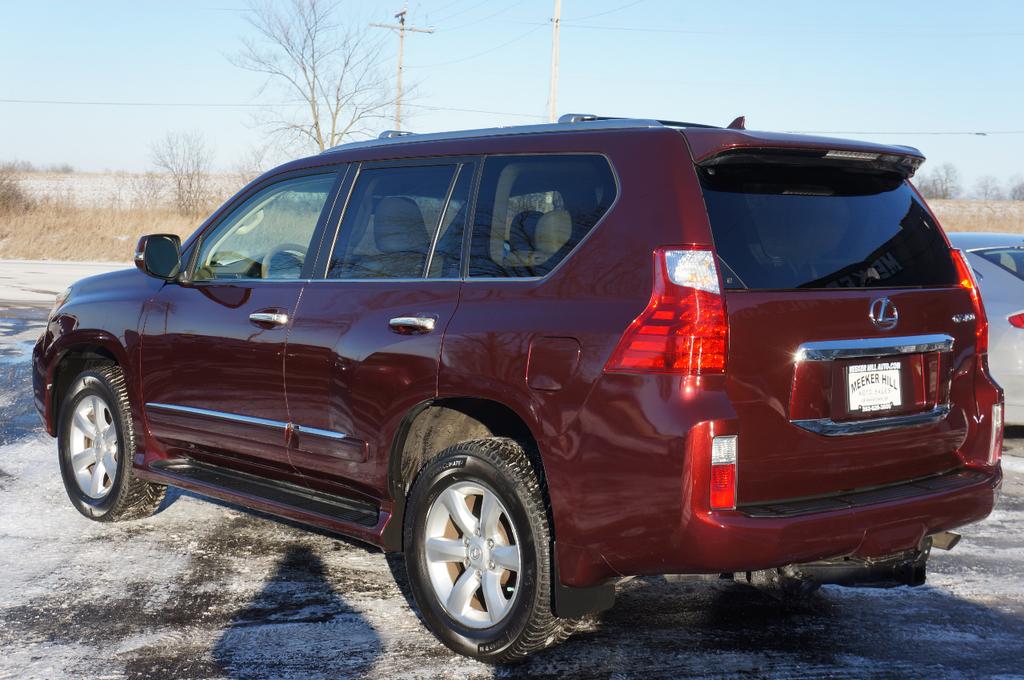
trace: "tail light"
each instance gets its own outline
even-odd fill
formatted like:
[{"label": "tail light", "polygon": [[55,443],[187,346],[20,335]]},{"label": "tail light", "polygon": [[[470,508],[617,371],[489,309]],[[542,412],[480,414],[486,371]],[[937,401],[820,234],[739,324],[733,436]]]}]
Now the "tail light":
[{"label": "tail light", "polygon": [[1013,326],[1019,328],[1024,328],[1024,311],[1010,316],[1008,318],[1009,323]]},{"label": "tail light", "polygon": [[627,328],[606,366],[605,371],[622,372],[645,372],[693,375],[721,373],[725,370],[728,328],[714,253],[706,248],[661,248],[654,253],[654,280],[651,298],[646,308]]},{"label": "tail light", "polygon": [[717,436],[712,439],[711,472],[710,504],[712,509],[732,509],[736,507],[737,465],[737,436],[733,435]]},{"label": "tail light", "polygon": [[1000,461],[1001,456],[1004,432],[1003,411],[1003,403],[998,403],[992,406],[992,430],[989,455],[988,464],[994,466]]},{"label": "tail light", "polygon": [[959,286],[969,291],[976,320],[976,353],[980,355],[987,353],[988,345],[988,323],[978,286],[970,266],[967,261],[965,254],[959,250],[952,250],[952,256],[957,270]]}]

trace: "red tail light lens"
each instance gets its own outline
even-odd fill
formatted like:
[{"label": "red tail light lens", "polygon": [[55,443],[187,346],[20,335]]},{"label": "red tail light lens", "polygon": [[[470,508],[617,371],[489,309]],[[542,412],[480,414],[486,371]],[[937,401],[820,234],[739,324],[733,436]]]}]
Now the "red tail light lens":
[{"label": "red tail light lens", "polygon": [[1013,315],[1008,318],[1010,324],[1015,327],[1020,328],[1024,328],[1024,312],[1023,312]]},{"label": "red tail light lens", "polygon": [[696,248],[664,248],[654,252],[654,282],[651,298],[646,308],[631,324],[622,337],[604,370],[618,372],[646,372],[697,375],[725,372],[728,327],[714,254],[711,250]]},{"label": "red tail light lens", "polygon": [[736,507],[737,457],[737,436],[733,435],[717,436],[712,439],[710,503],[712,509],[732,509]]},{"label": "red tail light lens", "polygon": [[982,354],[987,353],[988,345],[988,324],[979,289],[971,268],[967,261],[965,254],[959,250],[952,250],[952,256],[957,270],[959,286],[969,291],[976,320],[976,354]]}]

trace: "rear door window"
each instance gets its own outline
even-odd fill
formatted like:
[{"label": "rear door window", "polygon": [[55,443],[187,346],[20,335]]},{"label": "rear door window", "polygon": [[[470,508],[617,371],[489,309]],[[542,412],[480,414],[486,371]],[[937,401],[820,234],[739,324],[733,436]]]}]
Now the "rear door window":
[{"label": "rear door window", "polygon": [[486,159],[480,184],[473,226],[469,277],[539,277],[548,273],[573,250],[607,212],[616,197],[616,184],[607,160],[601,155],[538,155],[534,156],[493,156]]},{"label": "rear door window", "polygon": [[976,254],[993,263],[1012,274],[1018,278],[1024,280],[1024,248],[1016,247],[1010,248],[999,248],[976,251]]},{"label": "rear door window", "polygon": [[338,239],[328,264],[327,279],[374,279],[419,278],[424,276],[430,252],[458,166],[454,164],[443,165],[409,166],[363,169],[357,176],[340,229]]},{"label": "rear door window", "polygon": [[956,283],[954,266],[943,234],[906,181],[896,174],[857,171],[834,167],[814,167],[756,163],[698,169],[726,289],[874,288],[946,286]]}]

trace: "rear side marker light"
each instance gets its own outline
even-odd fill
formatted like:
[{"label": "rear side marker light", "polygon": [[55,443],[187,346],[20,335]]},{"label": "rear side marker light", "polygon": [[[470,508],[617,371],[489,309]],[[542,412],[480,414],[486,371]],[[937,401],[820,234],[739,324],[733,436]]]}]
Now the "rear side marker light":
[{"label": "rear side marker light", "polygon": [[1011,325],[1015,327],[1024,329],[1024,312],[1021,312],[1008,317],[1008,320]]},{"label": "rear side marker light", "polygon": [[736,505],[737,459],[737,435],[717,436],[712,439],[710,504],[712,509],[734,509]]},{"label": "rear side marker light", "polygon": [[1002,449],[1004,429],[1003,414],[1003,403],[998,403],[992,406],[992,430],[989,455],[988,464],[993,466],[1000,462]]},{"label": "rear side marker light", "polygon": [[981,355],[987,353],[988,345],[988,322],[977,283],[970,266],[963,251],[953,250],[952,255],[957,271],[959,286],[969,291],[971,301],[976,319],[976,354]]},{"label": "rear side marker light", "polygon": [[605,371],[699,375],[725,372],[728,326],[714,253],[708,249],[688,247],[661,248],[654,252],[654,280],[648,305],[626,330],[605,367]]}]

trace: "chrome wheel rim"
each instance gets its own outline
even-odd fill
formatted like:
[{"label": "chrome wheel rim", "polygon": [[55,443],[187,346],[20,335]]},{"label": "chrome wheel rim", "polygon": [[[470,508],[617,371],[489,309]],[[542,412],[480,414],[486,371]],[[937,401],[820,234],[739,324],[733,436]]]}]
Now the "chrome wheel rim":
[{"label": "chrome wheel rim", "polygon": [[119,440],[113,420],[113,414],[108,404],[100,396],[88,396],[80,401],[75,408],[71,422],[69,446],[72,470],[80,490],[89,498],[101,499],[108,495],[115,481],[119,460]]},{"label": "chrome wheel rim", "polygon": [[482,484],[471,482],[459,482],[444,490],[433,502],[427,513],[423,549],[430,580],[437,600],[453,619],[470,628],[486,628],[496,625],[508,615],[519,590],[521,563],[521,552],[515,526],[505,507],[495,492]]}]

